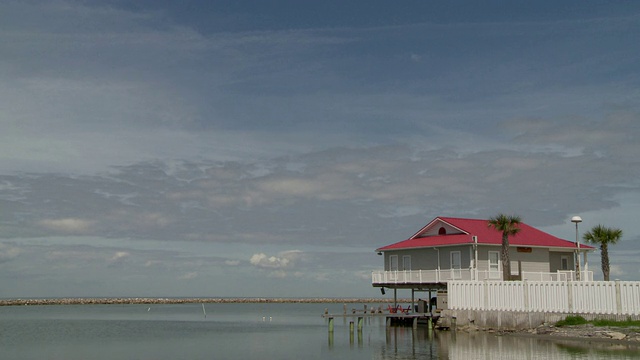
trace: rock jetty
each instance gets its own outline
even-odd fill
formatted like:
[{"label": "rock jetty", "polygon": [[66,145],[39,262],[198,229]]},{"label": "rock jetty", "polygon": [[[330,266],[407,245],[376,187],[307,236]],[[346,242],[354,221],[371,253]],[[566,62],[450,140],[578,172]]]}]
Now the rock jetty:
[{"label": "rock jetty", "polygon": [[132,298],[60,298],[38,299],[0,299],[0,306],[37,305],[73,305],[96,304],[175,304],[198,303],[386,303],[393,302],[393,299],[375,298],[162,298],[140,297]]}]

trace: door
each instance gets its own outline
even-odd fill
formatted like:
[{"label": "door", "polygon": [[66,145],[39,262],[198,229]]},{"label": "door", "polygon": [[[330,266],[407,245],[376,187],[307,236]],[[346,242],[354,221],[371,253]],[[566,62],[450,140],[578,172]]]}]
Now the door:
[{"label": "door", "polygon": [[406,282],[411,282],[412,280],[411,275],[412,277],[411,270],[411,256],[409,255],[404,255],[402,258],[402,269],[404,272],[403,274],[405,283]]},{"label": "door", "polygon": [[461,255],[460,251],[451,251],[450,254],[451,279],[461,279],[461,266],[462,268],[461,259]]},{"label": "door", "polygon": [[410,271],[411,269],[411,256],[409,255],[404,255],[402,259],[403,260],[402,262],[403,266],[402,270],[406,271]]},{"label": "door", "polygon": [[390,255],[389,258],[389,263],[390,279],[394,281],[398,280],[397,279],[398,263],[398,255]]}]

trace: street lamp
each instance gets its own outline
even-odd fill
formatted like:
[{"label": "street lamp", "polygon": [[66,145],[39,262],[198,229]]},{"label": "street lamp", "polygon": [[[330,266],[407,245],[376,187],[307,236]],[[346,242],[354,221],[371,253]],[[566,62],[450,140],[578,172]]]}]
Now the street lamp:
[{"label": "street lamp", "polygon": [[580,245],[579,241],[578,224],[582,222],[582,218],[579,216],[574,216],[571,218],[571,222],[575,223],[576,229],[576,247],[577,247],[575,259],[576,265],[576,280],[580,280],[580,259],[579,255]]}]

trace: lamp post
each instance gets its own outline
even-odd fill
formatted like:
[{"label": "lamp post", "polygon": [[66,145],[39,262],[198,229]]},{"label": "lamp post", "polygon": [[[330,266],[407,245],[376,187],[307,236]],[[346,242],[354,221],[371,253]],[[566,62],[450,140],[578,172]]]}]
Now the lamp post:
[{"label": "lamp post", "polygon": [[576,253],[575,257],[576,269],[576,280],[580,280],[580,253],[579,255],[580,245],[579,241],[578,224],[583,221],[582,220],[580,216],[574,216],[571,218],[571,222],[575,223],[576,231]]}]

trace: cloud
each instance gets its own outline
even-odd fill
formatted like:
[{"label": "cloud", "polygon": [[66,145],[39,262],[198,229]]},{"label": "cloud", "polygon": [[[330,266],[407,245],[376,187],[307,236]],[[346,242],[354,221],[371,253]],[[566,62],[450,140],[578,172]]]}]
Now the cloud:
[{"label": "cloud", "polygon": [[80,234],[89,232],[93,226],[94,222],[89,220],[77,218],[65,218],[61,219],[47,219],[39,221],[39,225],[47,229],[63,233],[74,234]]},{"label": "cloud", "polygon": [[612,277],[612,279],[615,279],[615,277],[623,277],[628,274],[627,273],[624,267],[617,265],[610,265],[610,277]]},{"label": "cloud", "polygon": [[198,277],[198,272],[190,272],[185,274],[184,274],[178,277],[179,280],[188,280],[193,279],[197,277]]},{"label": "cloud", "polygon": [[240,263],[240,261],[238,260],[225,260],[225,265],[232,266],[238,266]]},{"label": "cloud", "polygon": [[259,268],[279,270],[289,268],[295,266],[295,262],[302,257],[303,254],[302,251],[296,250],[290,250],[278,254],[278,256],[268,256],[263,253],[257,253],[251,256],[250,260],[250,264]]},{"label": "cloud", "polygon": [[124,264],[131,256],[131,254],[127,251],[117,251],[108,261],[110,267]]},{"label": "cloud", "polygon": [[18,247],[4,243],[0,243],[0,263],[2,263],[10,261],[16,258],[20,255],[21,251]]}]

